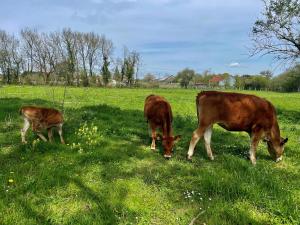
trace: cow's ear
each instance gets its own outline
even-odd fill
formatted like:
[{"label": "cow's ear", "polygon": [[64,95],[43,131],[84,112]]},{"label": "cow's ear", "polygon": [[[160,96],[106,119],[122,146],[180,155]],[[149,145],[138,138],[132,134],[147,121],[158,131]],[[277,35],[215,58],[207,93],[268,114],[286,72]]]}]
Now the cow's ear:
[{"label": "cow's ear", "polygon": [[181,138],[181,135],[178,135],[174,137],[174,143],[178,142]]},{"label": "cow's ear", "polygon": [[288,139],[289,138],[286,138],[282,140],[280,144],[283,145],[286,143],[287,143]]}]

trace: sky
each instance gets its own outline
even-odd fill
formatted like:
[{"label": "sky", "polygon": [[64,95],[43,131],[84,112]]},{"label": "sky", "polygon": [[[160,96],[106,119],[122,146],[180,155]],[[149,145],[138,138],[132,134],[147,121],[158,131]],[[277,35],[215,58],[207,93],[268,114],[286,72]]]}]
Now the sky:
[{"label": "sky", "polygon": [[262,0],[138,0],[5,0],[1,0],[0,15],[0,29],[16,34],[23,28],[27,27],[34,28],[42,32],[57,31],[67,27],[77,31],[88,32],[92,31],[104,35],[115,43],[114,56],[120,56],[124,46],[140,53],[142,61],[141,74],[153,73],[160,77],[170,74],[174,74],[185,68],[191,68],[200,73],[206,70],[216,73],[228,72],[232,74],[256,74],[263,70],[271,70],[275,75],[281,72],[282,68],[277,65],[270,56],[262,56],[249,57],[252,44],[250,35],[252,27],[256,19],[260,18],[263,7]]}]

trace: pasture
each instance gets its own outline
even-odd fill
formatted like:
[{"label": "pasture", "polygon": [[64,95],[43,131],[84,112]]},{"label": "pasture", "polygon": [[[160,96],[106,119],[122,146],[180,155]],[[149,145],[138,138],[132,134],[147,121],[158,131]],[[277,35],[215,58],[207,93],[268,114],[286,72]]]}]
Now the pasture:
[{"label": "pasture", "polygon": [[[270,159],[265,143],[260,143],[257,155],[257,165],[253,167],[247,157],[249,146],[249,136],[245,133],[230,133],[215,125],[212,137],[212,144],[215,160],[211,162],[207,157],[202,140],[197,144],[192,163],[185,160],[191,135],[197,124],[195,97],[199,90],[137,89],[67,88],[65,103],[65,115],[64,135],[67,145],[60,145],[58,133],[54,133],[55,143],[43,143],[30,131],[27,136],[28,144],[21,144],[20,131],[22,124],[18,111],[22,105],[35,105],[60,108],[64,89],[59,87],[5,86],[0,89],[0,224],[178,224],[187,225],[196,217],[194,224],[220,225],[228,224],[300,224],[300,93],[247,92],[269,99],[276,106],[280,129],[283,137],[289,137],[282,162],[276,163]],[[172,160],[165,160],[162,155],[161,143],[158,142],[160,151],[154,153],[150,149],[150,139],[147,125],[143,116],[144,97],[152,93],[164,96],[171,104],[174,117],[173,127],[174,135],[181,134],[182,138],[175,147]]]}]

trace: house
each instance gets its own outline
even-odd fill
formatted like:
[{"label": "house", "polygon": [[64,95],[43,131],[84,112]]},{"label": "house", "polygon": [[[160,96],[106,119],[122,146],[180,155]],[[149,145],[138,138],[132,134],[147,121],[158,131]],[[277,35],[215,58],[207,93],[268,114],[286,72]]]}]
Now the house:
[{"label": "house", "polygon": [[162,78],[158,78],[156,81],[160,82],[158,83],[167,84],[171,84],[175,83],[175,76],[173,75],[168,75],[170,76],[166,76]]},{"label": "house", "polygon": [[179,83],[176,82],[176,77],[174,75],[170,75],[168,76],[164,76],[166,77],[156,79],[155,82],[156,80],[159,84],[159,87],[168,88],[176,88],[180,87]]},{"label": "house", "polygon": [[215,75],[217,76],[213,76],[209,81],[209,86],[213,86],[212,87],[216,86],[224,88],[227,87],[233,87],[235,84],[235,80],[234,76],[230,75],[226,77],[223,77],[219,75]]},{"label": "house", "polygon": [[218,75],[214,76],[209,80],[209,86],[220,86],[224,87],[225,85],[225,79],[222,77]]}]

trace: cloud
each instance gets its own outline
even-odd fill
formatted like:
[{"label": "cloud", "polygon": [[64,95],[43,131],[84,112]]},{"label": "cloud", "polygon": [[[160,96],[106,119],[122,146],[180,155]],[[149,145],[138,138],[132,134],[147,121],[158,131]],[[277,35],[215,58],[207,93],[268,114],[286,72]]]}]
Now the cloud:
[{"label": "cloud", "polygon": [[229,64],[229,67],[240,67],[241,66],[240,63],[236,62],[233,62]]}]

